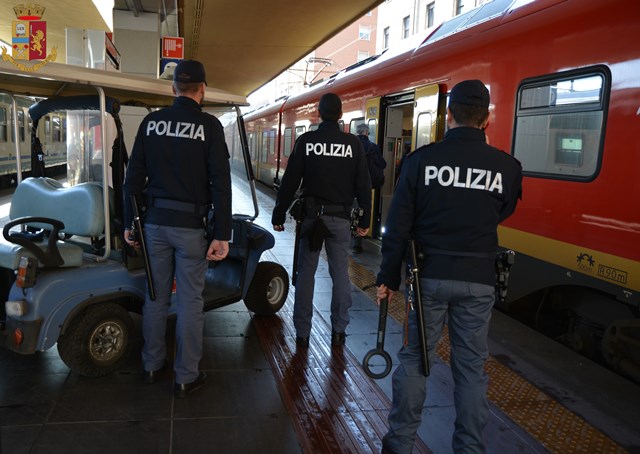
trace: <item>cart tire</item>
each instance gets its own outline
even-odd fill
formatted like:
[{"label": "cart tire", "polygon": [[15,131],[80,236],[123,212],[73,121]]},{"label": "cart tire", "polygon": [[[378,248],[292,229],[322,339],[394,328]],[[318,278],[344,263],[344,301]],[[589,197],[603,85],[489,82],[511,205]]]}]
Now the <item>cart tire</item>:
[{"label": "cart tire", "polygon": [[271,315],[276,313],[281,309],[285,302],[289,291],[289,277],[287,272],[280,264],[272,262],[259,262],[251,282],[244,300],[246,307],[251,311],[259,315]]},{"label": "cart tire", "polygon": [[127,310],[118,304],[112,303],[105,303],[89,306],[73,319],[67,328],[65,334],[58,339],[58,350],[61,358],[70,369],[80,375],[94,377],[107,375],[119,369],[129,358],[133,343],[133,322]]}]

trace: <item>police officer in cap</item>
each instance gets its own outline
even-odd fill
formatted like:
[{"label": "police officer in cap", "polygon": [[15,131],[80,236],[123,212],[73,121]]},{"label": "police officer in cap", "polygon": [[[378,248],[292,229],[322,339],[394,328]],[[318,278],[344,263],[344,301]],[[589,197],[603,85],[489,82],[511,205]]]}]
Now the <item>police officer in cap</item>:
[{"label": "police officer in cap", "polygon": [[[145,383],[154,383],[167,365],[167,352],[165,334],[174,276],[176,281],[177,317],[176,336],[175,379],[174,392],[176,397],[182,398],[201,387],[207,375],[198,369],[202,354],[203,328],[203,293],[208,262],[225,259],[229,249],[228,242],[231,236],[231,183],[229,157],[222,126],[217,118],[202,111],[201,104],[205,94],[206,78],[204,66],[196,60],[182,60],[175,68],[172,87],[176,97],[172,106],[148,114],[141,123],[134,144],[124,183],[125,204],[125,225],[130,225],[132,218],[131,194],[147,205],[144,234],[149,256],[156,297],[152,302],[147,294],[143,310],[143,325],[144,345],[142,353]],[[215,209],[214,239],[207,244],[203,220],[212,204]],[[139,245],[130,236],[130,230],[125,230],[124,239],[131,247]]]},{"label": "police officer in cap", "polygon": [[308,347],[312,324],[314,281],[321,248],[324,241],[328,262],[329,270],[333,283],[331,306],[332,346],[340,346],[345,344],[345,330],[349,321],[349,309],[351,305],[351,285],[348,273],[348,260],[350,240],[350,217],[354,196],[364,212],[359,221],[358,234],[364,236],[368,231],[371,209],[371,184],[364,151],[360,142],[354,135],[341,131],[338,122],[342,115],[341,99],[335,94],[329,93],[321,97],[318,108],[322,122],[317,130],[305,133],[297,139],[281,182],[272,216],[272,223],[275,231],[283,231],[287,212],[300,186],[304,212],[300,231],[295,300],[293,317],[297,346]]},{"label": "police officer in cap", "polygon": [[[407,157],[402,169],[389,211],[382,243],[382,263],[377,279],[377,299],[390,298],[400,285],[402,264],[408,239],[413,238],[424,255],[419,274],[429,362],[432,363],[445,321],[448,320],[456,415],[452,446],[455,453],[480,453],[485,451],[482,432],[487,422],[489,410],[486,397],[487,379],[483,366],[488,354],[487,337],[491,312],[495,299],[495,258],[498,246],[497,225],[512,214],[521,195],[522,173],[520,163],[510,155],[487,144],[484,131],[488,124],[490,96],[486,86],[479,80],[466,80],[454,86],[450,93],[447,120],[448,129],[442,142],[420,147]],[[422,372],[420,345],[415,310],[410,310],[408,324],[408,345],[402,347],[398,354],[400,363],[393,375],[393,405],[389,415],[389,431],[383,439],[383,453],[410,453],[419,427],[426,394],[426,379]]]}]

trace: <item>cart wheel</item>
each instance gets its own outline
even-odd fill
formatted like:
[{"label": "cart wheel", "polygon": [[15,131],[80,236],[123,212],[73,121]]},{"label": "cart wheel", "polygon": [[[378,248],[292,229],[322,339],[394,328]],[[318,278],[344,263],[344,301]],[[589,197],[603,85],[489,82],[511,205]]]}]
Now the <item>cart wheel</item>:
[{"label": "cart wheel", "polygon": [[115,303],[107,303],[90,306],[73,319],[66,331],[58,340],[58,350],[61,358],[69,368],[80,375],[96,377],[109,374],[120,368],[127,361],[131,351],[133,342],[133,323],[131,317],[125,308]]},{"label": "cart wheel", "polygon": [[289,286],[289,279],[288,274],[284,268],[279,264],[272,262],[259,262],[252,280],[250,284],[246,295],[244,301],[247,308],[259,315],[272,315],[279,311],[285,303],[288,294]]}]

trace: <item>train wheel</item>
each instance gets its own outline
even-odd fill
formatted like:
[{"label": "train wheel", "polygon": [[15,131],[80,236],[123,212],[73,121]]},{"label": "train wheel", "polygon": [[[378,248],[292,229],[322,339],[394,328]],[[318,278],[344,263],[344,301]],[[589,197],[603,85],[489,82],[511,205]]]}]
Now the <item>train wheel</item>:
[{"label": "train wheel", "polygon": [[249,310],[259,315],[272,315],[279,311],[285,303],[288,294],[289,286],[289,278],[287,272],[281,265],[271,262],[259,262],[252,280],[244,300],[245,304]]},{"label": "train wheel", "polygon": [[131,351],[133,342],[133,323],[128,311],[116,303],[106,303],[90,306],[74,318],[64,334],[58,339],[58,351],[64,362],[75,372],[81,375],[95,377],[107,375],[118,369],[127,361]]}]

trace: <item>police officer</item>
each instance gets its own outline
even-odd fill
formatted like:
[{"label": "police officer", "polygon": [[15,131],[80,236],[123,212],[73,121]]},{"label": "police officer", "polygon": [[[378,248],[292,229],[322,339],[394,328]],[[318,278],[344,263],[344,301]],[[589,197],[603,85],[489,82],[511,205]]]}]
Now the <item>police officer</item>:
[{"label": "police officer", "polygon": [[292,204],[296,192],[300,186],[304,209],[304,219],[301,225],[298,247],[297,279],[293,319],[296,332],[296,344],[303,348],[308,346],[312,323],[314,283],[321,248],[324,240],[328,261],[329,270],[333,283],[331,304],[332,346],[340,346],[345,344],[345,330],[349,321],[349,309],[351,305],[351,285],[348,274],[348,256],[350,240],[350,214],[354,196],[364,212],[359,221],[358,234],[364,236],[368,233],[371,203],[371,185],[364,151],[360,142],[355,136],[341,131],[338,122],[342,115],[341,99],[335,94],[329,93],[321,97],[318,108],[322,122],[317,130],[305,133],[297,139],[281,183],[272,217],[274,231],[283,231],[288,207]]},{"label": "police officer", "polygon": [[[145,383],[154,383],[166,366],[165,332],[174,276],[176,280],[177,311],[175,373],[174,394],[180,399],[201,387],[207,375],[198,369],[202,353],[203,323],[203,293],[208,260],[223,260],[228,252],[228,241],[231,236],[231,183],[229,157],[221,123],[213,116],[203,112],[200,105],[205,95],[206,78],[204,66],[199,61],[183,60],[175,68],[172,87],[176,97],[172,106],[148,114],[141,123],[134,144],[124,183],[125,205],[125,225],[130,225],[132,219],[131,194],[141,201],[145,190],[147,208],[144,232],[156,296],[153,302],[147,295],[143,309],[143,325],[144,345],[142,353]],[[212,203],[214,205],[215,219],[214,239],[209,245],[205,239],[203,219]],[[137,242],[129,238],[130,230],[125,230],[124,237],[129,246],[137,246]]]},{"label": "police officer", "polygon": [[[390,298],[400,285],[401,267],[408,239],[413,238],[425,256],[419,274],[429,362],[432,363],[446,317],[448,321],[456,414],[452,445],[455,453],[480,453],[485,451],[482,435],[488,416],[488,406],[486,398],[487,378],[482,367],[488,355],[487,338],[490,316],[495,297],[496,276],[494,262],[498,246],[497,225],[512,214],[521,195],[522,168],[516,159],[486,143],[484,130],[488,123],[489,92],[480,80],[466,80],[454,86],[450,94],[447,115],[448,130],[442,142],[421,147],[406,158],[391,205],[382,242],[382,264],[377,278],[379,302],[384,297]],[[400,363],[393,375],[393,405],[389,415],[389,430],[383,439],[383,453],[411,453],[419,425],[426,394],[426,379],[422,373],[420,346],[415,310],[410,310],[408,325],[408,344],[397,353]]]}]

